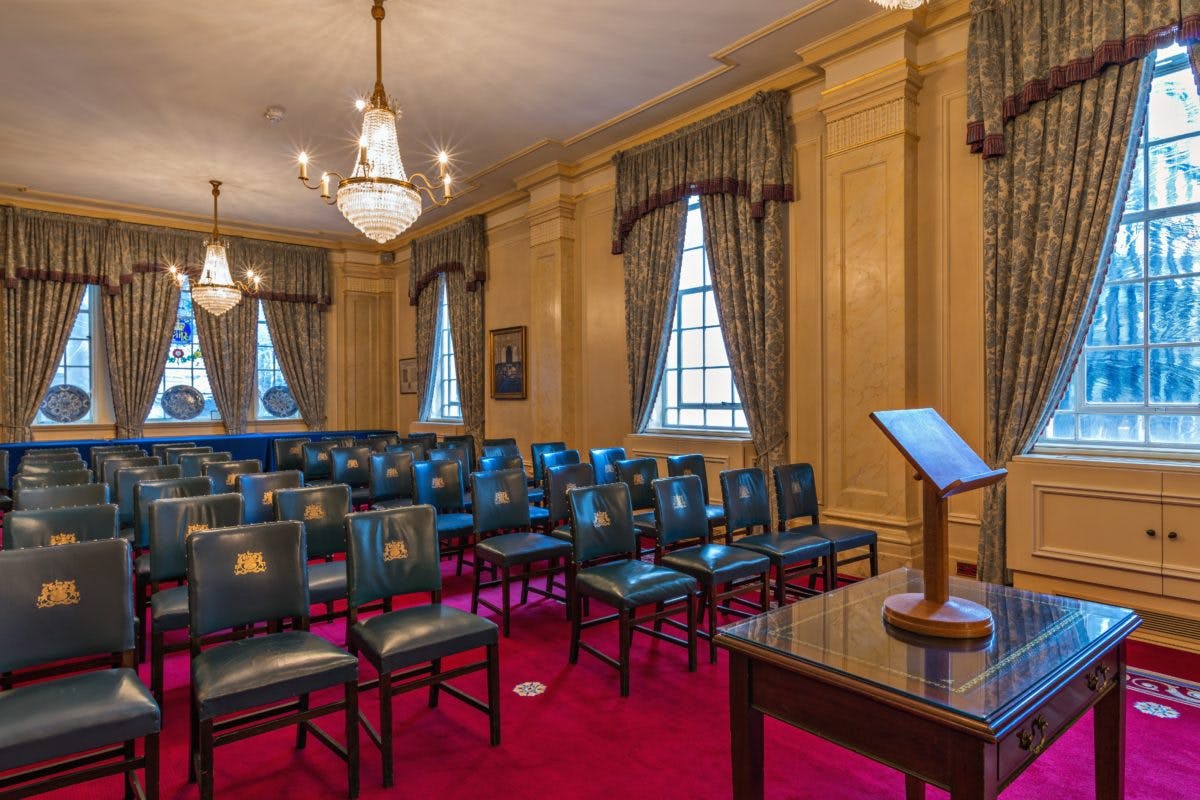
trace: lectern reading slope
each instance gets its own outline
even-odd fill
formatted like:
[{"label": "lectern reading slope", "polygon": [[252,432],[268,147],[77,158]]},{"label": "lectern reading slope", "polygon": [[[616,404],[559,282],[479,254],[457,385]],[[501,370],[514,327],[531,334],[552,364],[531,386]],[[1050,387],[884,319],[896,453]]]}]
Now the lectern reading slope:
[{"label": "lectern reading slope", "polygon": [[923,482],[924,594],[906,593],[889,596],[884,600],[883,613],[884,620],[901,629],[924,635],[959,639],[983,637],[992,634],[993,624],[990,612],[982,605],[949,595],[949,568],[947,498],[995,483],[1007,474],[1004,468],[992,470],[932,408],[874,411],[870,417],[917,471],[916,478]]}]

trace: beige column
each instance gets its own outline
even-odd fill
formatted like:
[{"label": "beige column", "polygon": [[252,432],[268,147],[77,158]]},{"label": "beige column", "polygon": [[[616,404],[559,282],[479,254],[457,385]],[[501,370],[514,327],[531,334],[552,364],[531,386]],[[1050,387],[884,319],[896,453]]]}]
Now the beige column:
[{"label": "beige column", "polygon": [[518,186],[530,193],[528,207],[530,275],[530,317],[527,346],[529,352],[528,387],[531,441],[563,441],[576,445],[582,428],[578,416],[577,387],[579,380],[579,270],[576,253],[575,200],[570,177],[562,165],[553,165],[518,181]]},{"label": "beige column", "polygon": [[827,517],[876,529],[880,534],[882,568],[920,563],[920,494],[910,471],[867,416],[874,410],[913,407],[917,400],[916,108],[921,79],[914,66],[915,35],[904,26],[858,49],[841,53],[822,64],[827,78],[819,106],[826,120],[823,315],[825,409],[825,469],[823,500]]},{"label": "beige column", "polygon": [[387,428],[395,424],[399,382],[395,340],[395,295],[394,266],[380,264],[379,253],[343,250],[331,253],[333,284],[333,305],[326,325],[329,338],[327,376],[328,425],[330,429],[378,427]]}]

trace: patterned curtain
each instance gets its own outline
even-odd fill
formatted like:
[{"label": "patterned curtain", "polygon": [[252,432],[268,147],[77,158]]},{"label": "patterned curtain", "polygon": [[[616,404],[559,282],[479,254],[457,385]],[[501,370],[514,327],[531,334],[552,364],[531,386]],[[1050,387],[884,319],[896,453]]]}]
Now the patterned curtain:
[{"label": "patterned curtain", "polygon": [[87,284],[104,283],[104,250],[111,224],[107,221],[3,207],[3,223],[0,227],[0,254],[3,258],[4,289],[0,317],[5,344],[0,359],[0,441],[28,441],[32,436],[31,426],[61,358]]},{"label": "patterned curtain", "polygon": [[332,303],[327,250],[319,248],[232,237],[230,241],[236,249],[239,270],[252,268],[263,276],[263,289],[259,294],[280,367],[307,427],[312,430],[323,430],[326,426],[326,368],[327,357],[326,312]]},{"label": "patterned curtain", "polygon": [[627,359],[631,402],[631,429],[640,432],[649,424],[671,330],[670,321],[676,307],[680,264],[685,231],[686,203],[678,202],[654,210],[637,221],[628,234],[624,243],[624,281]]},{"label": "patterned curtain", "polygon": [[762,219],[753,218],[749,200],[732,194],[701,195],[700,204],[704,221],[705,241],[719,317],[730,363],[757,453],[757,466],[769,474],[771,466],[786,462],[787,413],[786,406],[786,332],[784,230],[785,204],[768,200]]},{"label": "patterned curtain", "polygon": [[438,298],[438,275],[446,275],[451,332],[454,340],[456,367],[464,426],[476,440],[476,452],[481,452],[484,427],[485,363],[483,284],[487,276],[487,242],[484,216],[475,214],[456,224],[412,241],[409,289],[409,302],[417,308],[417,326],[418,390],[423,402],[423,414],[428,412],[429,378],[431,374]]},{"label": "patterned curtain", "polygon": [[1137,61],[1165,44],[1200,44],[1200,0],[972,0],[967,59],[968,83],[968,144],[985,158],[1005,155],[1008,122],[1070,87],[1099,76],[1107,67]]},{"label": "patterned curtain", "polygon": [[[749,100],[652,142],[614,156],[617,189],[613,225],[613,253],[625,253],[626,313],[630,390],[634,429],[641,432],[647,423],[669,334],[668,320],[675,303],[686,196],[699,195],[705,222],[707,250],[727,348],[761,466],[781,458],[786,422],[784,413],[785,313],[783,306],[783,205],[793,199],[790,129],[786,117],[788,95],[781,91],[759,93]],[[673,209],[667,217],[658,216],[663,209]]]},{"label": "patterned curtain", "polygon": [[1200,92],[1200,44],[1193,44],[1189,46],[1188,51],[1189,61],[1194,81],[1197,87],[1197,91]]},{"label": "patterned curtain", "polygon": [[[1071,85],[1005,124],[1006,155],[984,162],[985,364],[986,460],[1000,467],[1032,445],[1067,386],[1094,308],[1113,240],[1113,210],[1121,207],[1135,148],[1129,145],[1140,134],[1139,99],[1148,89],[1151,70],[1142,60],[1106,69],[1093,79]],[[1005,487],[1002,482],[985,490],[979,548],[979,575],[984,581],[1006,581]]]},{"label": "patterned curtain", "polygon": [[241,434],[246,432],[252,404],[256,394],[256,377],[258,297],[244,297],[234,308],[219,316],[211,315],[198,304],[194,304],[195,321],[209,381],[226,433]]},{"label": "patterned curtain", "polygon": [[145,420],[158,392],[177,315],[179,289],[174,279],[163,268],[172,265],[182,268],[203,262],[203,238],[201,234],[152,226],[116,223],[108,242],[106,260],[119,271],[118,286],[106,292],[102,304],[105,345],[117,438],[135,438],[143,435]]}]

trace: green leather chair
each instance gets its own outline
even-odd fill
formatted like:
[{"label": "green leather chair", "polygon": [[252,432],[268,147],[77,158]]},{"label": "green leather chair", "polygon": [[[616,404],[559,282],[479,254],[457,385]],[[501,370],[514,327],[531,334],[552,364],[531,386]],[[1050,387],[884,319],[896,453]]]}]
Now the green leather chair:
[{"label": "green leather chair", "polygon": [[147,457],[146,452],[140,448],[133,449],[100,453],[94,460],[95,464],[93,468],[96,482],[110,483],[105,478],[105,465],[109,460],[118,459],[122,459],[143,458]]},{"label": "green leather chair", "polygon": [[[134,619],[131,604],[130,549],[127,541],[110,539],[59,546],[0,551],[0,643],[0,673],[11,673],[12,683],[30,683],[0,690],[0,797],[23,797],[109,775],[124,775],[127,798],[143,795],[136,771],[145,768],[145,797],[158,798],[160,710],[133,669]],[[135,756],[136,742],[143,739],[143,756]]]},{"label": "green leather chair", "polygon": [[399,443],[399,435],[394,434],[389,434],[370,436],[361,441],[362,444],[370,448],[373,453],[381,453],[385,452],[387,447]]},{"label": "green leather chair", "polygon": [[197,453],[180,453],[178,462],[183,471],[183,477],[199,477],[205,475],[205,466],[212,463],[224,462],[232,460],[232,454],[226,450],[219,452]]},{"label": "green leather chair", "polygon": [[566,542],[572,541],[572,532],[570,524],[570,508],[567,494],[570,490],[594,485],[594,472],[592,466],[586,463],[574,463],[547,467],[545,475],[548,517],[547,524],[547,533]]},{"label": "green leather chair", "polygon": [[18,493],[25,489],[34,488],[74,486],[92,483],[92,471],[84,469],[61,472],[53,472],[35,475],[16,474],[13,479],[13,489]]},{"label": "green leather chair", "polygon": [[109,457],[104,460],[103,473],[97,476],[97,482],[103,482],[109,486],[110,496],[116,497],[118,493],[117,474],[120,470],[131,468],[162,465],[163,461],[153,456],[139,456],[137,457]]},{"label": "green leather chair", "polygon": [[[485,456],[479,460],[479,471],[484,472],[491,472],[502,470],[516,469],[525,474],[524,462],[520,455],[508,455],[506,456]],[[528,501],[531,505],[540,506],[544,501],[544,491],[540,484],[534,488],[531,484],[527,492]],[[527,485],[529,481],[527,476]]]},{"label": "green leather chair", "polygon": [[[839,567],[864,560],[869,561],[870,576],[878,575],[878,535],[874,530],[820,522],[814,472],[810,463],[785,464],[773,467],[779,528],[790,533],[814,535],[830,541],[834,555],[834,581]],[[806,517],[810,522],[806,525],[789,528],[788,522]],[[860,551],[843,559],[841,553]],[[836,588],[827,584],[826,589]]]},{"label": "green leather chair", "polygon": [[617,447],[613,448],[604,448],[592,449],[588,452],[595,475],[597,485],[603,485],[619,481],[619,474],[617,470],[616,463],[627,458],[624,448]]},{"label": "green leather chair", "polygon": [[[162,499],[208,495],[212,493],[211,481],[207,478],[179,478],[145,481],[136,484],[134,492],[134,545],[143,550],[149,548],[150,509],[153,502]],[[135,580],[135,609],[141,624],[145,625],[150,579],[150,556],[148,552],[142,552],[135,560],[134,572]],[[144,626],[139,631],[138,646],[137,650],[139,661],[144,658],[145,648]]]},{"label": "green leather chair", "polygon": [[487,439],[484,441],[482,457],[503,457],[516,455],[520,456],[520,451],[515,439],[508,438],[506,439]]},{"label": "green leather chair", "polygon": [[[701,629],[697,634],[709,640],[710,663],[717,663],[715,643],[717,613],[747,617],[753,614],[732,605],[737,603],[759,614],[769,609],[769,574],[772,563],[766,555],[746,549],[711,543],[711,531],[705,511],[703,487],[699,476],[691,475],[654,480],[652,488],[655,520],[655,562],[694,577],[703,589],[701,614],[707,616],[707,630]],[[741,597],[749,588],[757,588],[759,595],[757,604]]]},{"label": "green leather chair", "polygon": [[[428,453],[428,461],[457,461],[464,484],[464,490],[468,489],[465,483],[474,468],[474,464],[469,461],[469,454],[464,448],[457,444],[439,444],[439,446]],[[464,507],[469,511],[471,504],[470,495],[464,494]]]},{"label": "green leather chair", "polygon": [[[817,593],[809,586],[800,586],[791,582],[798,578],[821,576],[826,587],[833,585],[833,551],[829,540],[807,534],[773,531],[765,475],[759,468],[721,471],[720,476],[728,537],[732,546],[745,548],[770,557],[774,574],[775,598],[777,605],[782,606],[789,595],[807,597]],[[736,539],[734,533],[745,530],[748,534]]]},{"label": "green leather chair", "polygon": [[698,453],[667,456],[667,469],[669,477],[696,475],[701,479],[702,483],[706,515],[711,529],[725,526],[724,508],[722,504],[712,504],[706,470],[706,462],[704,456]]},{"label": "green leather chair", "polygon": [[304,462],[303,445],[311,440],[307,436],[297,438],[279,438],[272,441],[274,471],[302,470]]},{"label": "green leather chair", "polygon": [[[572,522],[572,557],[569,581],[571,589],[571,633],[569,663],[576,664],[581,647],[619,671],[621,697],[628,697],[630,686],[630,648],[635,631],[687,647],[689,671],[696,671],[696,606],[697,580],[691,576],[663,566],[646,563],[638,559],[638,547],[628,486],[619,482],[575,489],[568,493]],[[619,623],[619,657],[614,659],[581,639],[582,630],[615,620]],[[676,612],[681,604],[685,607],[687,622],[687,641],[643,625],[661,620]],[[617,613],[584,621],[583,597],[593,599],[615,608]],[[640,617],[636,616],[638,607],[655,605],[653,613]]]},{"label": "green leather chair", "polygon": [[[151,691],[159,705],[163,707],[163,670],[165,653],[185,649],[186,645],[167,646],[165,636],[166,631],[186,630],[188,622],[187,587],[181,583],[186,579],[186,539],[197,531],[237,526],[241,524],[242,498],[238,493],[159,499],[150,503],[150,535],[149,576],[151,635]],[[165,583],[178,584],[166,588]]]},{"label": "green leather chair", "polygon": [[[381,749],[384,787],[391,787],[394,781],[392,696],[430,685],[429,706],[436,706],[440,689],[489,715],[491,745],[500,744],[499,652],[497,626],[487,619],[441,604],[442,583],[435,511],[427,505],[350,514],[345,520],[349,582],[348,642],[352,651],[363,655],[379,675],[378,680],[363,684],[362,689],[380,688],[380,721],[378,733],[363,719],[369,738]],[[359,608],[378,601],[390,602],[393,596],[426,592],[430,593],[431,604],[409,606],[359,621]],[[448,683],[448,679],[482,669],[487,670],[488,696],[486,704]],[[442,672],[442,659],[483,647],[487,658]]]},{"label": "green leather chair", "polygon": [[469,435],[448,435],[443,437],[441,445],[455,445],[461,447],[466,453],[468,468],[464,471],[464,475],[476,469],[478,462],[476,455],[475,440],[473,436]]},{"label": "green leather chair", "polygon": [[66,448],[51,448],[31,450],[27,450],[21,458],[20,464],[32,463],[46,461],[65,461],[83,460],[78,448],[72,447]]},{"label": "green leather chair", "polygon": [[618,480],[629,486],[631,502],[634,510],[634,526],[640,535],[654,538],[655,532],[654,494],[651,483],[659,478],[657,460],[648,456],[616,461]]},{"label": "green leather chair", "polygon": [[284,489],[292,489],[304,486],[304,480],[301,472],[294,470],[289,471],[241,474],[237,478],[238,491],[244,498],[243,524],[256,524],[275,520],[274,496],[276,491]]},{"label": "green leather chair", "polygon": [[371,454],[369,486],[372,508],[378,509],[411,506],[413,494],[412,471],[413,458],[411,452],[384,452]]},{"label": "green leather chair", "polygon": [[290,520],[302,523],[305,530],[308,558],[310,562],[307,573],[308,592],[312,602],[325,604],[326,614],[312,619],[328,620],[335,617],[333,603],[347,597],[346,563],[333,557],[346,552],[344,517],[352,511],[350,488],[342,483],[330,485],[277,490],[274,495],[275,517],[279,520]]},{"label": "green leather chair", "polygon": [[341,446],[333,448],[330,452],[332,464],[331,477],[333,483],[347,485],[351,488],[352,503],[355,508],[368,502],[370,498],[370,460],[372,452],[368,446],[356,446],[348,447]]},{"label": "green leather chair", "polygon": [[[348,797],[357,798],[359,778],[357,658],[308,630],[307,558],[303,525],[291,520],[258,525],[199,531],[187,537],[187,573],[192,703],[190,778],[199,782],[201,800],[211,800],[214,792],[214,748],[263,732],[297,725],[297,749],[305,747],[308,732],[347,763]],[[317,727],[311,718],[330,713],[343,713],[346,742],[344,749]],[[343,699],[309,709],[309,693],[342,686]],[[238,630],[265,621],[269,633],[244,639]],[[233,629],[232,640],[202,648],[216,634]],[[292,630],[280,631],[278,620],[292,619]]]},{"label": "green leather chair", "polygon": [[136,445],[130,444],[122,445],[99,445],[91,447],[88,452],[88,460],[93,473],[101,474],[103,460],[107,455],[117,453],[123,454],[144,455],[145,451]]},{"label": "green leather chair", "polygon": [[166,449],[176,447],[185,447],[189,448],[197,446],[195,442],[179,441],[170,441],[164,442],[152,443],[149,454],[158,457],[166,464],[167,462],[167,456]]},{"label": "green leather chair", "polygon": [[18,470],[18,474],[25,475],[41,475],[58,472],[88,470],[87,464],[81,459],[60,458],[62,459],[52,459],[22,460]]},{"label": "green leather chair", "polygon": [[568,449],[565,442],[533,442],[531,446],[531,456],[533,472],[532,477],[532,484],[539,487],[543,486],[545,476],[543,458],[548,453],[564,451]]},{"label": "green leather chair", "polygon": [[[521,604],[527,603],[529,592],[565,602],[566,598],[552,593],[553,576],[561,572],[571,553],[570,543],[533,530],[528,499],[525,470],[510,469],[497,471],[472,473],[473,525],[476,539],[471,613],[476,613],[481,605],[501,615],[502,630],[505,637],[509,637],[511,613],[510,587],[513,569],[521,569],[518,577],[522,582]],[[497,586],[501,589],[501,606],[497,607],[481,595],[481,590]],[[499,567],[500,576],[486,582],[481,579],[486,564],[494,574]],[[545,590],[530,585],[530,579],[546,576],[547,582]],[[546,567],[533,569],[534,565],[546,561]],[[547,509],[538,509],[549,518]],[[544,521],[537,526],[544,527]]]},{"label": "green leather chair", "polygon": [[304,461],[302,470],[306,487],[323,483],[327,484],[331,482],[332,464],[330,453],[334,447],[340,446],[336,440],[323,440],[315,442],[309,442],[302,445]]},{"label": "green leather chair", "polygon": [[84,483],[74,485],[19,488],[14,492],[14,509],[19,510],[76,506],[89,506],[107,504],[109,500],[108,487],[104,484]]},{"label": "green leather chair", "polygon": [[208,453],[213,452],[212,446],[194,446],[173,446],[164,449],[165,459],[164,463],[171,464],[178,464],[181,456],[185,454],[191,454]]},{"label": "green leather chair", "polygon": [[428,432],[413,432],[409,431],[406,437],[401,437],[400,443],[417,442],[424,442],[427,450],[432,449],[437,445],[438,438],[436,433]]},{"label": "green leather chair", "polygon": [[177,465],[154,465],[142,467],[134,467],[118,470],[117,475],[117,485],[116,498],[122,535],[128,534],[129,541],[135,544],[135,550],[145,546],[144,541],[140,546],[135,540],[135,490],[138,483],[145,481],[174,479],[181,477],[181,468]]},{"label": "green leather chair", "polygon": [[9,472],[9,452],[6,450],[0,450],[0,519],[2,519],[2,515],[12,510],[13,504],[11,496],[11,490]]},{"label": "green leather chair", "polygon": [[5,517],[3,532],[3,550],[72,544],[84,541],[118,538],[118,513],[117,506],[109,504],[89,507],[70,507],[30,510],[13,512]]},{"label": "green leather chair", "polygon": [[233,461],[227,460],[210,462],[203,465],[204,475],[212,480],[214,493],[238,493],[238,486],[237,479],[238,475],[258,473],[262,471],[261,463],[257,458]]},{"label": "green leather chair", "polygon": [[428,454],[428,450],[426,442],[422,441],[402,441],[395,445],[389,445],[385,448],[385,452],[406,452],[410,453],[414,461],[422,461],[427,460]]},{"label": "green leather chair", "polygon": [[470,544],[474,528],[474,521],[471,513],[466,510],[466,500],[463,492],[461,467],[457,459],[434,461],[418,461],[413,463],[413,499],[415,505],[431,505],[437,513],[436,524],[443,556],[450,555],[457,557],[456,575],[461,575],[466,551]]},{"label": "green leather chair", "polygon": [[351,435],[336,435],[334,436],[325,436],[321,437],[321,441],[331,441],[335,443],[335,446],[350,447],[355,445],[355,438]]}]

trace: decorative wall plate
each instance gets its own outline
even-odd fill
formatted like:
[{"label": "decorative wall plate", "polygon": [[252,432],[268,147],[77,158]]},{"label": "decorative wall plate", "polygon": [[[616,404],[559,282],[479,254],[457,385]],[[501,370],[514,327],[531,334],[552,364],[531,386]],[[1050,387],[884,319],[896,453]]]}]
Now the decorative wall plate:
[{"label": "decorative wall plate", "polygon": [[172,418],[182,420],[190,420],[200,415],[204,409],[205,401],[203,394],[194,387],[187,385],[177,385],[167,389],[163,394],[161,400],[161,405],[165,413]]},{"label": "decorative wall plate", "polygon": [[58,423],[68,423],[77,421],[87,415],[90,410],[91,402],[90,395],[84,390],[79,387],[69,384],[60,384],[51,387],[47,392],[40,408],[41,412],[49,419]]},{"label": "decorative wall plate", "polygon": [[275,417],[290,417],[297,413],[298,406],[289,387],[282,385],[275,385],[265,390],[261,398],[264,407],[268,413]]}]

